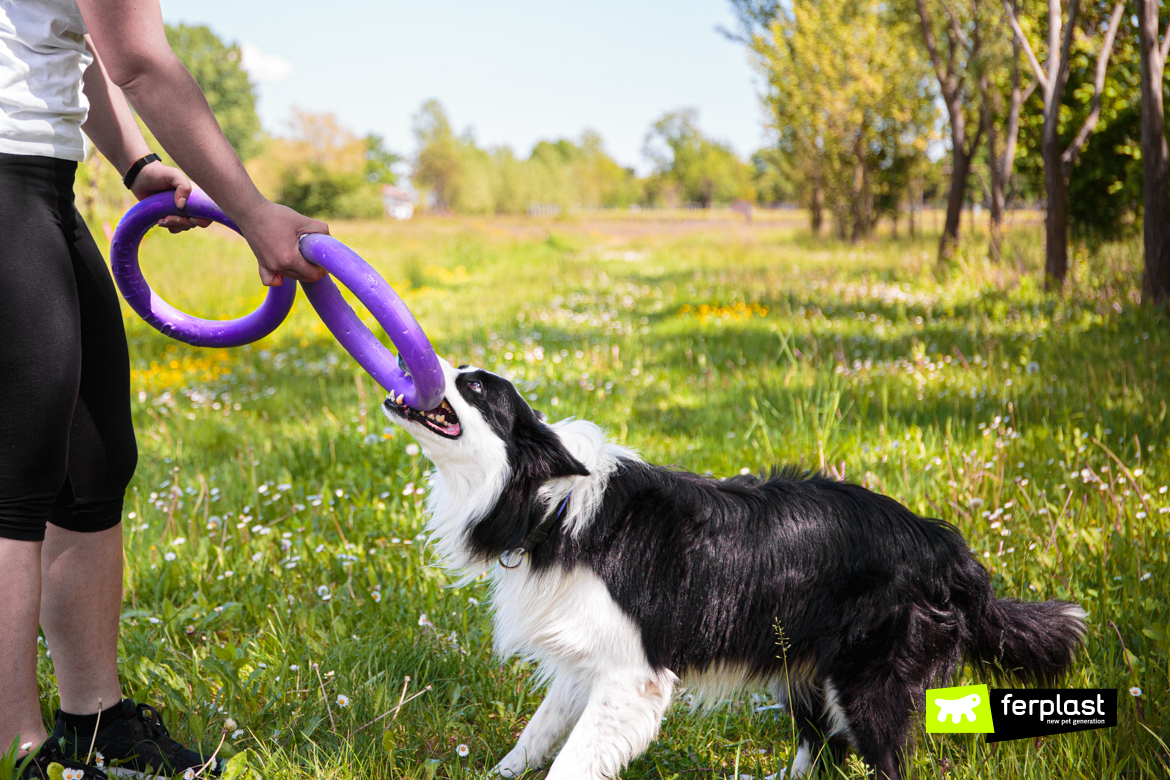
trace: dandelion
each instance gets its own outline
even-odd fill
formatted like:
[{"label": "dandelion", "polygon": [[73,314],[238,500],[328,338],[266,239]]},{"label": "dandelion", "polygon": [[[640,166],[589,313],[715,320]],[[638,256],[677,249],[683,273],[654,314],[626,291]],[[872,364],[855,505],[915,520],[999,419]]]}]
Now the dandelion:
[{"label": "dandelion", "polygon": [[1129,693],[1134,697],[1142,697],[1142,688],[1135,686],[1130,688],[1129,689]]},{"label": "dandelion", "polygon": [[420,450],[419,446],[415,443],[411,443],[406,446],[405,450],[408,455],[414,456],[419,454]]},{"label": "dandelion", "polygon": [[238,724],[234,719],[229,717],[225,721],[224,725],[224,729],[228,731],[233,731],[238,728]]},{"label": "dandelion", "polygon": [[343,694],[337,694],[337,702],[338,706],[344,708],[349,706],[350,702],[349,697]]},{"label": "dandelion", "polygon": [[466,744],[461,744],[457,746],[456,752],[459,757],[467,757],[470,751]]}]

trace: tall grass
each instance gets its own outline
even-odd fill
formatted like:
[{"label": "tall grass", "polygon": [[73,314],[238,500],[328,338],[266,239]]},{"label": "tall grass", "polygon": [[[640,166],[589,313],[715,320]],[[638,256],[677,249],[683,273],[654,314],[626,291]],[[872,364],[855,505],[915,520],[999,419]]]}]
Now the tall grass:
[{"label": "tall grass", "polygon": [[[1048,295],[1038,286],[1040,235],[1018,229],[1002,266],[987,266],[980,245],[966,245],[953,269],[934,269],[934,238],[838,246],[778,227],[629,232],[570,219],[534,226],[521,220],[466,220],[334,224],[332,229],[396,285],[443,355],[507,374],[549,417],[586,416],[653,461],[723,476],[789,462],[828,471],[891,495],[918,512],[955,522],[990,571],[1000,596],[1072,599],[1089,611],[1090,632],[1067,685],[1122,688],[1117,728],[989,747],[975,737],[916,734],[916,775],[953,778],[1162,777],[1168,773],[1170,638],[1170,460],[1167,456],[1170,321],[1133,303],[1135,250],[1117,246],[1078,260],[1079,277],[1068,296]],[[492,658],[490,620],[482,583],[454,590],[420,539],[427,462],[379,413],[380,392],[330,337],[302,299],[285,325],[263,342],[235,350],[200,350],[167,340],[127,314],[141,460],[125,509],[127,576],[121,650],[126,694],[159,704],[178,735],[232,756],[235,777],[456,778],[480,776],[507,751],[542,697],[525,662]],[[792,760],[791,726],[764,695],[747,693],[706,718],[672,707],[657,741],[623,778],[766,776]],[[150,238],[142,253],[148,279],[171,301],[208,316],[242,313],[262,297],[242,240],[208,234]],[[49,658],[39,664],[46,714],[56,705]],[[857,762],[823,776],[862,776]]]}]

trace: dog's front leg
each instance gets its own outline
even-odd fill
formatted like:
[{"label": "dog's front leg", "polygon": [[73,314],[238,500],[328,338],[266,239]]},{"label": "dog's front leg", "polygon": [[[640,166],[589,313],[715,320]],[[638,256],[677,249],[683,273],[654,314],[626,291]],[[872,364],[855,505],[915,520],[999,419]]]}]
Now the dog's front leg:
[{"label": "dog's front leg", "polygon": [[676,677],[667,670],[657,674],[646,668],[608,675],[593,686],[585,709],[549,772],[546,780],[599,780],[615,777],[628,762],[645,750],[658,732],[663,715],[671,700]]},{"label": "dog's front leg", "polygon": [[504,777],[520,777],[525,771],[539,767],[551,751],[564,737],[578,720],[589,698],[589,686],[569,672],[560,671],[556,674],[546,696],[529,723],[523,731],[517,744],[496,766],[495,771]]}]

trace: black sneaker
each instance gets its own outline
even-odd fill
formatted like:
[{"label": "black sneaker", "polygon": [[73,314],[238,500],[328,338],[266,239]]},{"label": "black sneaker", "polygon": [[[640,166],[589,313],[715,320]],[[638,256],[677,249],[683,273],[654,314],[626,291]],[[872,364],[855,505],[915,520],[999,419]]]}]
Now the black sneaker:
[{"label": "black sneaker", "polygon": [[218,758],[208,763],[211,757],[187,748],[171,738],[157,710],[152,705],[138,704],[129,698],[121,700],[122,717],[111,721],[106,725],[100,724],[96,737],[78,734],[68,728],[59,712],[52,740],[62,736],[66,741],[64,748],[67,753],[87,754],[91,738],[95,757],[100,754],[100,761],[109,774],[124,777],[155,778],[191,777],[197,774],[200,778],[219,777],[224,763]]},{"label": "black sneaker", "polygon": [[[22,770],[17,773],[13,780],[48,780],[50,776],[49,768],[51,764],[59,764],[63,769],[62,776],[64,780],[107,780],[107,776],[102,770],[81,762],[67,759],[62,753],[58,740],[50,736],[39,748]],[[25,759],[20,759],[17,763],[18,768]]]}]

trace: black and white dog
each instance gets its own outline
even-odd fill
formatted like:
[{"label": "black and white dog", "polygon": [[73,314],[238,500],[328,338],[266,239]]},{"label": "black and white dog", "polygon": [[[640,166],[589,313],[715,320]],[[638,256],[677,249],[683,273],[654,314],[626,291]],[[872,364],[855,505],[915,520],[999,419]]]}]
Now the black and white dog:
[{"label": "black and white dog", "polygon": [[681,683],[700,700],[718,701],[746,686],[764,686],[787,705],[798,727],[799,745],[790,776],[804,775],[818,756],[839,761],[850,745],[880,778],[899,779],[912,716],[924,707],[924,689],[953,680],[963,658],[1025,680],[1053,680],[1067,669],[1084,631],[1084,612],[1074,604],[1056,601],[1030,603],[994,597],[986,572],[953,526],[919,517],[895,501],[857,486],[791,470],[718,480],[647,464],[629,449],[607,442],[597,425],[578,419],[547,425],[507,380],[482,370],[445,366],[448,396],[437,410],[424,414],[387,399],[388,416],[412,434],[437,468],[429,494],[429,532],[446,565],[473,577],[490,572],[497,652],[530,656],[551,684],[545,699],[497,770],[507,778],[542,765],[563,739],[548,780],[613,778],[655,738],[665,711]]}]

